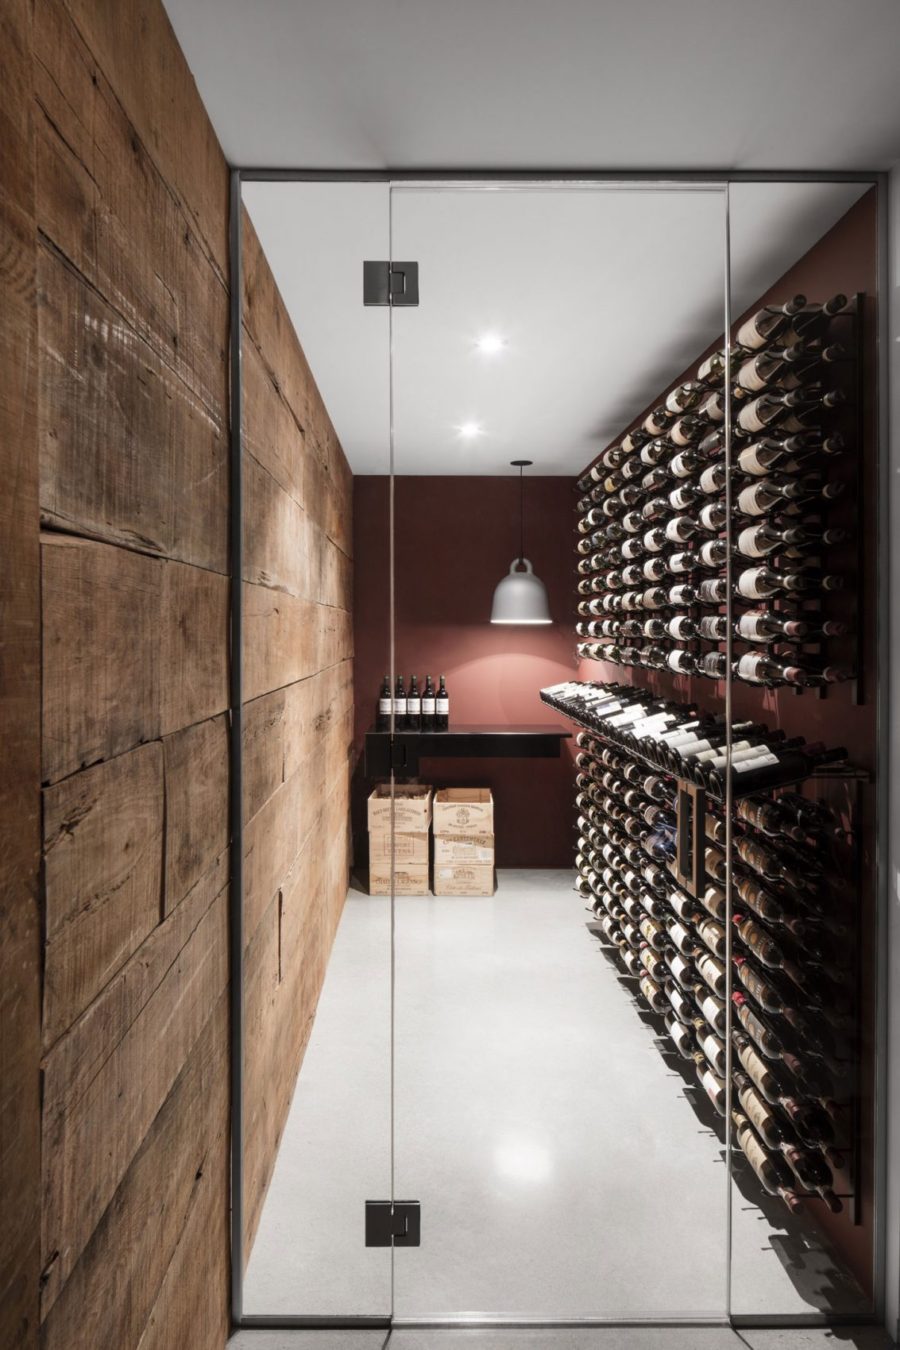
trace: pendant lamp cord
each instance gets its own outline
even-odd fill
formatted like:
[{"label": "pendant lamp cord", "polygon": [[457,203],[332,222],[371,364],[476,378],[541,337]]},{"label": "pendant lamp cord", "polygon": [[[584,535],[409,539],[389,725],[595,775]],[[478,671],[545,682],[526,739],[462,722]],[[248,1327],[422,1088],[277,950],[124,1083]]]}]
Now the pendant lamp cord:
[{"label": "pendant lamp cord", "polygon": [[519,563],[523,562],[524,558],[524,473],[524,466],[520,466],[520,546]]}]

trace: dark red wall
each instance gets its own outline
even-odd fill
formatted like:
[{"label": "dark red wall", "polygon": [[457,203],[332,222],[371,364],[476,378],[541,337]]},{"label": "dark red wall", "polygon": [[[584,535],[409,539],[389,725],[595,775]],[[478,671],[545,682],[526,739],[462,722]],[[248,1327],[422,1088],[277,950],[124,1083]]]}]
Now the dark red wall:
[{"label": "dark red wall", "polygon": [[[518,552],[518,482],[512,473],[507,477],[399,477],[395,478],[396,665],[408,684],[410,674],[446,675],[453,723],[508,725],[559,724],[559,719],[537,696],[541,687],[572,677],[575,668],[573,531],[575,496],[570,478],[538,477],[526,479],[526,551],[548,591],[554,624],[547,627],[491,626],[489,619],[493,590]],[[572,760],[566,749],[557,760],[423,760],[421,778],[435,785],[489,785],[494,792],[497,866],[571,868],[573,859]],[[354,479],[354,619],[356,703],[355,742],[358,761],[384,674],[389,669],[388,478],[359,476]],[[354,831],[360,858],[365,836],[364,783],[358,766],[354,796]]]}]

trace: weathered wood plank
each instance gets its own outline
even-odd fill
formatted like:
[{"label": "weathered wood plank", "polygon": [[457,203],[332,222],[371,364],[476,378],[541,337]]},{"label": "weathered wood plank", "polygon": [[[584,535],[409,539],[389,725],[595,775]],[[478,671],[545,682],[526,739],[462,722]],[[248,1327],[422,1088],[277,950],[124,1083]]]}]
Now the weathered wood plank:
[{"label": "weathered wood plank", "polygon": [[244,455],[244,580],[262,585],[323,604],[350,609],[352,593],[351,580],[352,563],[290,494],[249,454]]},{"label": "weathered wood plank", "polygon": [[348,771],[348,760],[332,756],[343,745],[343,754],[349,755],[352,737],[353,663],[348,660],[317,673],[304,680],[261,696],[245,705],[243,728],[243,762],[244,822],[248,824],[282,783],[296,772],[311,748],[319,748],[333,776]]},{"label": "weathered wood plank", "polygon": [[[248,215],[244,211],[244,281],[243,312],[248,392],[245,415],[249,445],[255,454],[327,534],[348,556],[352,554],[352,522],[350,516],[352,485],[350,469]],[[255,348],[258,359],[256,364],[247,348]],[[284,405],[281,409],[271,402],[273,396]]]},{"label": "weathered wood plank", "polygon": [[39,791],[40,775],[40,595],[37,498],[35,252],[32,111],[33,107],[32,18],[28,0],[12,0],[0,7],[0,48],[3,72],[0,87],[0,477],[0,723],[3,763],[0,783],[0,1165],[3,1218],[0,1227],[0,1344],[12,1350],[31,1350],[36,1345],[38,1318],[40,1155],[40,929],[38,894],[40,839]]},{"label": "weathered wood plank", "polygon": [[244,682],[246,699],[251,700],[276,688],[292,683],[352,657],[352,618],[346,610],[321,605],[263,587],[244,583]]},{"label": "weathered wood plank", "polygon": [[[207,910],[168,970],[110,1056],[60,1113],[45,1113],[43,1134],[44,1172],[43,1244],[45,1280],[41,1314],[46,1316],[72,1272],[208,1020],[227,980],[226,904],[224,891]],[[51,1050],[44,1068],[50,1073],[55,1052]]]},{"label": "weathered wood plank", "polygon": [[41,511],[44,523],[222,571],[226,571],[227,454],[224,428],[147,345],[57,254],[43,246],[39,251],[41,379],[40,429]]},{"label": "weathered wood plank", "polygon": [[43,780],[54,781],[81,767],[114,756],[160,734],[160,666],[161,590],[163,563],[120,548],[49,533],[42,537],[43,650]]},{"label": "weathered wood plank", "polygon": [[[171,1308],[194,1303],[204,1310],[214,1300],[219,1340],[171,1339],[167,1347],[211,1344],[224,1345],[228,1288],[221,1276],[204,1289],[199,1273],[217,1263],[220,1270],[227,1264],[227,1238],[222,1220],[226,1212],[227,1180],[223,1174],[228,1134],[227,1005],[222,994],[135,1156],[42,1327],[42,1350],[94,1350],[103,1345],[125,1350],[143,1343],[144,1327]],[[193,1270],[184,1268],[185,1242],[190,1245]]]},{"label": "weathered wood plank", "polygon": [[246,1196],[244,1246],[245,1260],[255,1235],[295,1083],[313,1025],[333,936],[346,895],[347,843],[343,785],[338,785],[323,814],[334,833],[321,830],[312,835],[259,921],[246,955],[245,1166]]},{"label": "weathered wood plank", "polygon": [[[288,704],[284,753],[289,775],[245,826],[244,883],[245,934],[249,940],[260,917],[289,872],[299,852],[317,833],[331,838],[344,827],[338,806],[333,805],[336,787],[349,781],[349,709],[339,715],[333,707],[318,715],[309,711],[315,707],[317,691],[320,695],[329,688],[323,679],[318,688],[303,689],[314,682],[310,680],[287,691]],[[304,711],[312,724],[321,716],[320,732],[291,739],[291,724],[302,725]],[[273,759],[279,760],[278,744],[273,745]],[[331,800],[332,814],[327,816],[324,805]]]},{"label": "weathered wood plank", "polygon": [[162,896],[163,832],[163,759],[161,746],[157,741],[68,778],[44,791],[45,947],[43,1041],[49,1047],[95,997],[159,922]]},{"label": "weathered wood plank", "polygon": [[178,908],[158,926],[79,1019],[56,1044],[44,1059],[44,1128],[56,1129],[60,1120],[72,1109],[113,1053],[174,965],[189,939],[228,883],[227,859],[219,857]]},{"label": "weathered wood plank", "polygon": [[[40,0],[36,3],[37,215],[43,233],[124,321],[184,385],[221,430],[226,406],[228,302],[224,279],[207,254],[183,204],[158,171],[152,155],[63,4]],[[179,127],[178,136],[191,135],[191,126]]]},{"label": "weathered wood plank", "polygon": [[163,741],[165,761],[165,815],[166,831],[164,913],[170,913],[209,869],[217,857],[225,853],[228,841],[228,728],[224,715],[172,734]]},{"label": "weathered wood plank", "polygon": [[[161,175],[186,208],[222,275],[227,275],[228,169],[222,152],[184,56],[176,40],[163,5],[156,0],[130,0],[125,7],[117,0],[67,0],[67,7],[100,69],[106,76]],[[38,0],[51,5],[54,0]]]},{"label": "weathered wood plank", "polygon": [[164,566],[162,593],[161,666],[165,676],[161,683],[161,728],[163,735],[211,717],[226,709],[228,701],[228,650],[229,582],[227,577],[176,562],[166,562]]}]

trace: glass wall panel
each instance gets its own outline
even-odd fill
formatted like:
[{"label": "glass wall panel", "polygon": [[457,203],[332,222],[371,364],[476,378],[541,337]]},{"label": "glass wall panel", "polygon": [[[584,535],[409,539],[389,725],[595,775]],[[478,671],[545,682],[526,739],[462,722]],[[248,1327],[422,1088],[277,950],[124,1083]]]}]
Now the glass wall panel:
[{"label": "glass wall panel", "polygon": [[[423,682],[446,680],[449,723],[407,723],[408,775],[433,789],[431,860],[396,897],[395,1191],[422,1202],[422,1247],[394,1252],[397,1318],[723,1318],[726,1311],[725,961],[696,944],[724,933],[724,911],[707,914],[695,892],[693,846],[705,831],[693,780],[668,739],[699,724],[724,756],[724,684],[716,661],[702,674],[701,657],[718,646],[701,640],[702,584],[721,570],[723,367],[715,360],[699,375],[699,361],[723,345],[726,241],[723,189],[524,184],[393,188],[392,256],[419,261],[420,307],[392,311],[396,664],[407,717],[421,719]],[[407,850],[427,847],[396,817]]]},{"label": "glass wall panel", "polygon": [[863,1315],[873,1307],[875,1211],[875,792],[877,416],[875,378],[876,192],[866,184],[736,184],[730,188],[732,329],[729,539],[732,547],[731,680],[732,751],[729,880],[732,1046],[731,1153],[732,1175],[731,1310],[738,1317]]},{"label": "glass wall panel", "polygon": [[[389,259],[387,184],[245,183],[244,187],[243,402],[244,697],[243,718],[244,949],[243,1164],[245,1314],[274,1317],[389,1316],[391,1309],[391,1249],[365,1246],[364,1201],[390,1198],[390,895],[369,896],[368,878],[351,870],[351,859],[365,856],[368,787],[363,742],[375,715],[372,697],[353,702],[353,556],[362,546],[368,559],[367,573],[356,578],[356,599],[367,607],[364,652],[381,672],[389,670],[389,325],[387,308],[363,305],[363,261]],[[353,496],[366,507],[353,516]]]}]

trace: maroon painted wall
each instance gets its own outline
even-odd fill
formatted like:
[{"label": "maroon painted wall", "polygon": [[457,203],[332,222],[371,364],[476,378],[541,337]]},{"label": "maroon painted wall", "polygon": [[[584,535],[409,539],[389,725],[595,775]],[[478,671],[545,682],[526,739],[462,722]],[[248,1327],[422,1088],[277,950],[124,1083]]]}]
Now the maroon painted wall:
[{"label": "maroon painted wall", "polygon": [[[876,735],[876,616],[877,438],[876,189],[872,189],[746,312],[751,314],[767,302],[779,303],[799,291],[811,301],[822,301],[837,293],[865,292],[861,437],[857,437],[851,404],[841,429],[858,451],[862,476],[857,516],[844,520],[832,512],[832,524],[849,524],[853,536],[840,557],[829,551],[829,568],[855,579],[847,591],[829,598],[829,616],[844,619],[861,634],[862,703],[854,704],[850,684],[831,686],[823,699],[808,691],[799,696],[786,689],[762,690],[739,681],[733,684],[734,717],[749,717],[829,745],[846,747],[853,764],[872,773],[872,781],[860,785],[858,804],[860,867],[858,903],[860,912],[863,1021],[861,1030],[860,1221],[854,1224],[849,1206],[837,1216],[816,1205],[816,1216],[831,1235],[864,1288],[870,1288],[873,1252],[875,1000],[873,983],[875,930],[875,776],[878,747]],[[702,678],[693,679],[614,666],[603,662],[582,661],[578,678],[641,684],[662,694],[720,711],[724,703],[724,686]],[[723,345],[721,336],[645,408],[631,426],[636,426],[667,392],[689,377],[702,357]],[[855,654],[850,639],[843,653],[837,643],[829,647],[830,660],[853,667]],[[828,800],[849,817],[851,789],[846,788],[846,804]],[[854,508],[856,492],[847,492],[846,508]],[[846,471],[853,475],[852,456],[847,456]],[[735,332],[746,315],[739,316],[731,332]],[[857,537],[862,542],[857,560]]]},{"label": "maroon painted wall", "polygon": [[[526,479],[526,550],[548,591],[554,624],[546,627],[491,626],[489,618],[493,590],[518,552],[518,484],[512,472],[508,477],[462,477],[402,476],[395,478],[396,664],[408,684],[410,673],[447,676],[452,724],[559,725],[559,719],[538,697],[539,688],[571,677],[575,669],[573,528],[575,496],[570,478],[538,477]],[[494,792],[497,866],[571,868],[573,860],[572,759],[566,748],[556,760],[423,760],[421,778],[436,785],[489,785]],[[358,861],[365,847],[365,787],[359,763],[365,731],[372,725],[379,686],[389,666],[388,477],[354,478],[354,531],[355,749],[354,831]]]}]

